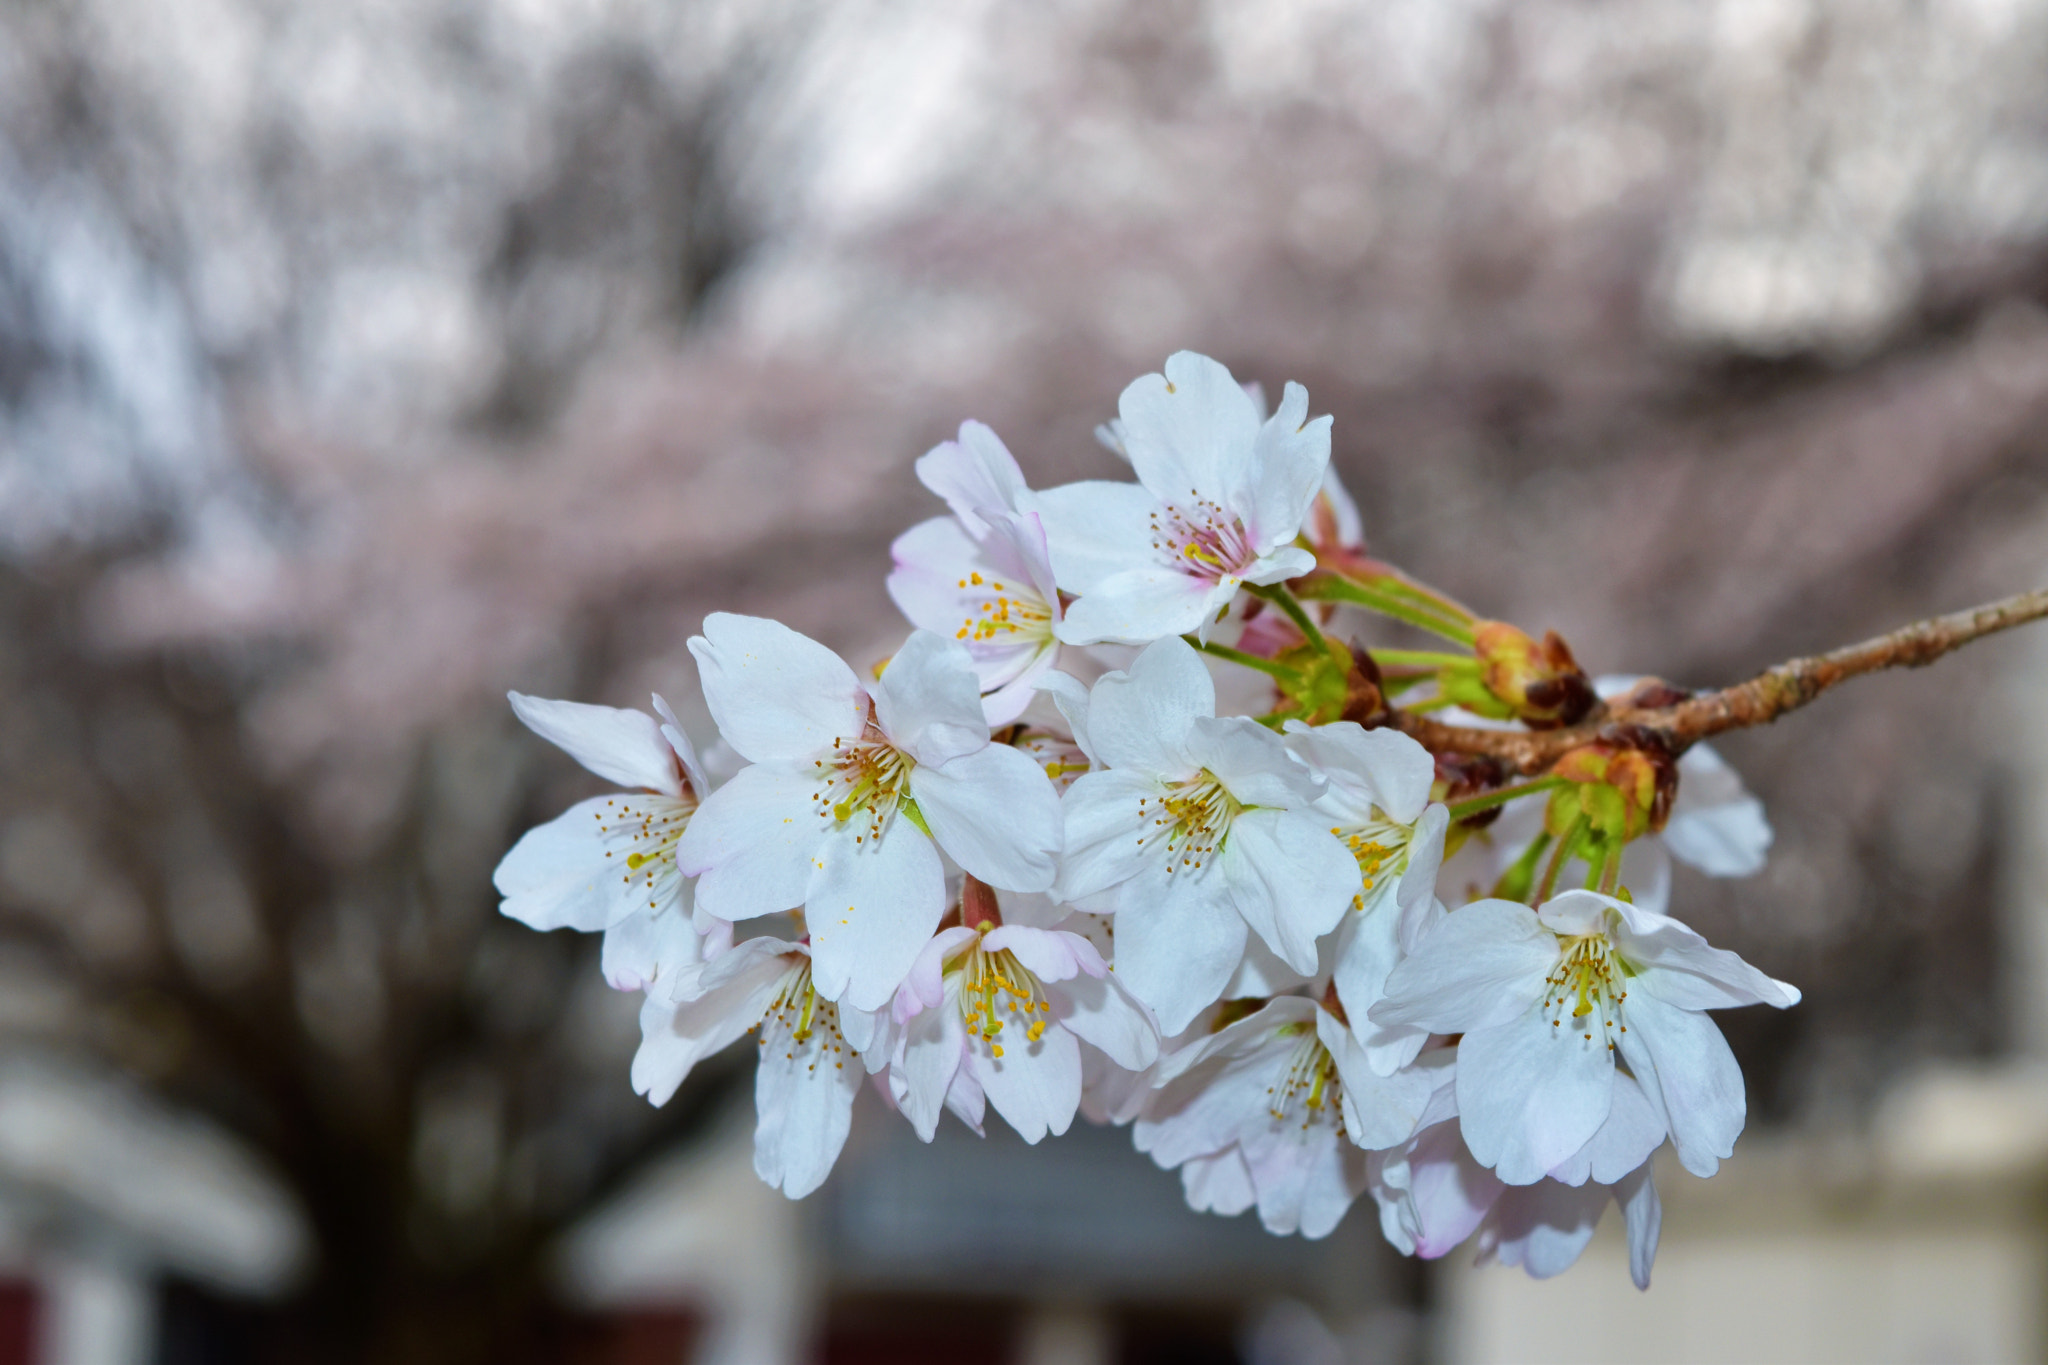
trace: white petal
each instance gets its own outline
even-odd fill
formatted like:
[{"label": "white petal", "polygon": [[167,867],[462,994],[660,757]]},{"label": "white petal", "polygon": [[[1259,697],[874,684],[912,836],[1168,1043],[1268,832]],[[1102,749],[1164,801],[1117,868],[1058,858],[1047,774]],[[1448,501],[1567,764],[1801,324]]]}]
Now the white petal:
[{"label": "white petal", "polygon": [[1409,1068],[1384,1077],[1375,1073],[1367,1063],[1363,1050],[1344,1025],[1325,1011],[1317,1011],[1318,1037],[1336,1064],[1342,1084],[1341,1097],[1347,1137],[1359,1148],[1387,1148],[1406,1141],[1416,1132],[1435,1087],[1435,1077],[1420,1068]]},{"label": "white petal", "polygon": [[1007,745],[989,745],[939,766],[920,764],[910,774],[910,790],[933,836],[949,856],[970,874],[995,886],[1029,893],[1051,888],[1063,839],[1061,800],[1042,767],[1023,752]]},{"label": "white petal", "polygon": [[938,765],[981,750],[988,745],[989,733],[980,700],[980,685],[964,647],[927,629],[913,632],[869,690],[874,702],[877,722],[896,747],[910,754],[920,764]]},{"label": "white petal", "polygon": [[1427,1129],[1414,1140],[1409,1159],[1409,1194],[1417,1220],[1416,1254],[1427,1259],[1446,1255],[1472,1234],[1506,1189],[1498,1177],[1471,1156],[1456,1122],[1442,1122]]},{"label": "white petal", "polygon": [[1292,756],[1282,738],[1247,716],[1207,717],[1196,716],[1188,729],[1187,752],[1192,761],[1218,778],[1237,800],[1246,805],[1292,809],[1310,804],[1321,794],[1321,785],[1310,771]]},{"label": "white petal", "polygon": [[1608,1191],[1599,1186],[1569,1187],[1548,1180],[1537,1185],[1505,1191],[1489,1215],[1481,1246],[1507,1265],[1520,1265],[1534,1278],[1549,1278],[1571,1267],[1590,1241],[1608,1200]]},{"label": "white petal", "polygon": [[1127,671],[1108,673],[1096,682],[1090,696],[1089,730],[1100,760],[1112,769],[1131,769],[1169,780],[1191,778],[1198,766],[1187,753],[1187,738],[1195,719],[1214,716],[1215,687],[1197,652],[1182,640],[1170,638],[1154,642],[1138,655]]},{"label": "white petal", "polygon": [[1020,964],[1043,984],[1067,981],[1081,973],[1082,967],[1077,951],[1085,952],[1098,967],[1100,960],[1093,946],[1078,935],[1034,928],[1029,926],[1006,924],[987,934],[983,940],[984,950],[990,953],[1010,951]]},{"label": "white petal", "polygon": [[1051,696],[1057,708],[1066,721],[1075,743],[1092,764],[1099,763],[1088,732],[1089,688],[1066,672],[1053,671],[1040,675],[1034,685]]},{"label": "white petal", "polygon": [[1132,994],[1152,1009],[1166,1035],[1184,1031],[1199,1011],[1219,997],[1237,963],[1245,941],[1245,922],[1234,909],[1220,874],[1182,876],[1152,869],[1123,885],[1115,918],[1117,976]]},{"label": "white petal", "polygon": [[1161,785],[1152,777],[1133,770],[1095,771],[1080,776],[1061,798],[1064,853],[1061,861],[1057,899],[1072,903],[1110,889],[1139,874],[1159,860],[1159,850],[1148,852],[1142,838],[1152,830],[1152,805],[1162,794]]},{"label": "white petal", "polygon": [[1068,607],[1056,632],[1061,641],[1076,645],[1106,643],[1143,644],[1166,637],[1175,637],[1202,629],[1212,621],[1215,612],[1211,601],[1215,585],[1208,579],[1156,565],[1145,565],[1103,578]]},{"label": "white petal", "polygon": [[1610,1111],[1615,1069],[1607,1038],[1556,1027],[1535,1008],[1508,1024],[1467,1032],[1459,1046],[1456,1093],[1464,1137],[1474,1156],[1510,1185],[1532,1184],[1581,1149],[1597,1131]]},{"label": "white petal", "polygon": [[657,715],[662,721],[661,733],[679,760],[684,775],[696,799],[700,800],[712,790],[708,773],[694,745],[677,719],[673,710],[659,693],[651,694],[651,701]]},{"label": "white petal", "polygon": [[764,1047],[756,1077],[755,1171],[762,1180],[791,1198],[801,1198],[816,1190],[830,1173],[850,1131],[852,1104],[864,1073],[843,1047],[824,1043],[833,1031],[815,1032],[810,1045],[797,1049],[792,1057]]},{"label": "white petal", "polygon": [[915,627],[952,635],[975,610],[965,602],[959,581],[980,567],[979,547],[953,517],[936,517],[913,526],[892,543],[891,552],[895,567],[887,580],[887,590],[898,608]]},{"label": "white petal", "polygon": [[1013,674],[998,685],[994,670],[987,664],[978,661],[976,667],[984,687],[996,687],[983,696],[981,702],[986,725],[991,729],[1011,724],[1019,720],[1039,697],[1041,681],[1051,673],[1058,658],[1057,641],[1048,641],[1037,647],[1021,650],[1022,657]]},{"label": "white petal", "polygon": [[608,802],[615,810],[617,798],[596,797],[577,804],[553,821],[527,831],[499,863],[493,874],[494,885],[504,898],[499,909],[505,915],[540,931],[569,928],[587,932],[603,931],[646,904],[620,880],[625,871],[617,858],[606,859],[608,847],[599,833]]},{"label": "white petal", "polygon": [[1720,1030],[1706,1015],[1670,1006],[1650,994],[1631,991],[1622,1013],[1628,1030],[1618,1041],[1640,1084],[1661,1106],[1670,1129],[1673,1145],[1686,1169],[1704,1178],[1715,1174],[1720,1160],[1729,1156],[1746,1120],[1746,1096],[1742,1074]]},{"label": "white petal", "polygon": [[1652,1166],[1646,1162],[1638,1169],[1615,1182],[1613,1192],[1624,1213],[1630,1253],[1631,1280],[1640,1291],[1650,1287],[1651,1273],[1661,1233],[1661,1204],[1654,1185]]},{"label": "white petal", "polygon": [[1429,1035],[1428,1030],[1414,1025],[1385,1025],[1370,1019],[1369,1010],[1383,998],[1386,978],[1401,955],[1397,941],[1398,917],[1391,883],[1384,883],[1368,896],[1365,909],[1345,915],[1337,931],[1333,951],[1332,981],[1350,1024],[1373,1072],[1386,1077],[1412,1062]]},{"label": "white petal", "polygon": [[564,750],[587,770],[625,787],[645,789],[673,796],[682,794],[681,775],[675,756],[655,719],[639,711],[528,696],[515,692],[507,693],[516,715],[537,734]]},{"label": "white petal", "polygon": [[1394,822],[1411,826],[1428,804],[1436,769],[1430,753],[1410,737],[1390,728],[1365,729],[1354,722],[1338,722],[1314,727],[1290,721],[1285,740],[1287,747],[1330,783],[1325,807],[1363,822],[1376,807]]},{"label": "white petal", "polygon": [[865,719],[866,697],[851,669],[830,650],[780,623],[766,619],[715,612],[704,622],[704,634],[690,639],[689,648],[698,661],[706,702],[727,744],[751,761],[806,758],[830,749],[837,738],[857,736]]},{"label": "white petal", "polygon": [[1269,998],[1291,992],[1306,984],[1310,975],[1295,970],[1282,960],[1256,934],[1247,937],[1243,955],[1224,991],[1223,999]]},{"label": "white petal", "polygon": [[1695,1010],[1765,1004],[1784,1009],[1798,1003],[1802,995],[1796,988],[1768,977],[1732,952],[1711,947],[1701,935],[1679,921],[1638,906],[1614,902],[1622,923],[1615,934],[1616,945],[1637,972],[1642,989],[1679,1008]]},{"label": "white petal", "polygon": [[1128,1071],[1141,1071],[1157,1060],[1160,1044],[1158,1029],[1148,1012],[1115,976],[1100,978],[1084,975],[1044,988],[1053,1019],[1083,1041],[1099,1049],[1116,1065]]},{"label": "white petal", "polygon": [[1154,566],[1159,562],[1152,546],[1152,519],[1159,501],[1141,485],[1090,480],[1034,493],[1030,503],[1041,519],[1059,589],[1084,597],[1106,578],[1133,569]]},{"label": "white petal", "polygon": [[1709,745],[1696,745],[1679,760],[1679,793],[1663,836],[1674,857],[1716,877],[1745,877],[1762,870],[1774,836],[1761,801],[1746,791],[1739,776]]},{"label": "white petal", "polygon": [[1205,497],[1235,511],[1248,510],[1253,480],[1253,451],[1259,435],[1259,411],[1223,365],[1205,356],[1183,350],[1167,359],[1164,374],[1147,374],[1129,384],[1118,399],[1124,444],[1139,480],[1163,501],[1186,503]]},{"label": "white petal", "polygon": [[1527,906],[1507,901],[1479,901],[1452,912],[1421,941],[1415,953],[1398,964],[1386,980],[1386,998],[1369,1012],[1374,1023],[1419,1025],[1433,1032],[1457,1033],[1512,1020],[1542,997],[1545,979],[1560,957],[1557,941]]},{"label": "white petal", "polygon": [[[649,992],[641,1008],[642,1041],[631,1067],[632,1088],[658,1105],[666,1102],[697,1062],[730,1044],[759,1022],[783,984],[797,969],[784,944],[752,939],[712,963],[680,970],[670,982],[670,990]],[[678,989],[688,992],[687,998],[671,998]]]},{"label": "white petal", "polygon": [[1583,1149],[1549,1173],[1552,1179],[1568,1185],[1579,1185],[1589,1179],[1607,1185],[1644,1163],[1665,1138],[1668,1132],[1661,1105],[1653,1103],[1633,1076],[1617,1071],[1612,1101],[1607,1119]]},{"label": "white petal", "polygon": [[1245,810],[1232,822],[1227,840],[1215,860],[1235,908],[1253,931],[1293,969],[1308,975],[1317,969],[1316,940],[1338,925],[1359,886],[1357,864],[1342,844],[1309,812],[1262,809]]},{"label": "white petal", "polygon": [[958,976],[945,983],[942,1003],[921,1013],[905,1025],[903,1049],[895,1070],[903,1084],[897,1091],[898,1102],[920,1139],[932,1141],[946,1096],[963,1061],[966,1039],[960,1009]]},{"label": "white petal", "polygon": [[844,999],[858,1009],[880,1009],[901,984],[944,913],[944,872],[933,842],[900,814],[879,840],[865,838],[865,828],[839,827],[821,842],[805,908],[818,992],[827,999]]},{"label": "white petal", "polygon": [[601,955],[601,969],[608,983],[616,990],[642,990],[679,969],[704,961],[703,939],[694,926],[688,902],[656,911],[643,906],[605,931]]},{"label": "white petal", "polygon": [[1180,1167],[1185,1198],[1190,1208],[1198,1212],[1210,1212],[1226,1216],[1236,1216],[1252,1206],[1256,1198],[1250,1171],[1240,1150],[1234,1145],[1214,1155],[1192,1158]]},{"label": "white petal", "polygon": [[1081,1089],[1081,1064],[1078,1045],[1073,1035],[1062,1028],[1048,1026],[1037,1041],[1029,1041],[1022,1032],[1007,1027],[996,1040],[1004,1055],[995,1058],[988,1043],[969,1041],[965,1064],[982,1088],[989,1103],[1028,1144],[1035,1144],[1049,1133],[1056,1136],[1066,1133],[1079,1104]]},{"label": "white petal", "polygon": [[700,912],[734,922],[802,905],[814,870],[817,850],[827,827],[810,800],[818,785],[815,771],[782,762],[748,766],[708,797],[693,816],[676,847],[677,864],[685,875],[697,876],[696,905]]},{"label": "white petal", "polygon": [[957,441],[940,443],[916,462],[917,477],[929,490],[943,498],[971,535],[979,537],[988,534],[985,512],[1013,509],[1027,489],[1019,464],[993,430],[984,423],[970,420],[961,424]]},{"label": "white petal", "polygon": [[1261,550],[1290,543],[1299,532],[1323,483],[1330,459],[1332,417],[1307,420],[1308,394],[1300,384],[1289,382],[1285,387],[1280,405],[1258,430],[1255,440],[1256,481],[1252,498],[1253,528]]}]

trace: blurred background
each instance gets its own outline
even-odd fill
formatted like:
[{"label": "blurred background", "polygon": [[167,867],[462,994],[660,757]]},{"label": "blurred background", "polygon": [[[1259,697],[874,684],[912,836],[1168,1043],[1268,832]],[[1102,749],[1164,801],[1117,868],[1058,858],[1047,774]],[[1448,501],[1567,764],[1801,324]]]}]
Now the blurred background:
[{"label": "blurred background", "polygon": [[1610,1233],[1561,1281],[1392,1257],[1366,1204],[1323,1244],[1193,1214],[1120,1131],[1077,1130],[1040,1151],[950,1128],[930,1150],[871,1106],[827,1189],[793,1206],[751,1176],[747,1058],[711,1067],[659,1112],[629,1090],[635,1002],[603,988],[594,943],[501,921],[488,874],[516,835],[599,785],[511,720],[504,689],[639,706],[658,688],[709,738],[684,641],[711,608],[774,614],[862,661],[901,632],[882,587],[891,537],[935,510],[910,464],[967,416],[993,423],[1039,486],[1116,470],[1089,435],[1129,379],[1192,346],[1260,382],[1305,382],[1378,551],[1498,617],[1565,633],[1588,668],[1703,684],[2048,580],[2048,13],[2042,0],[1216,0],[6,0],[0,7],[0,1363],[30,1365],[948,1362],[2013,1361],[2048,1354],[2048,632],[1995,639],[1924,673],[1882,676],[1723,749],[1766,800],[1778,833],[1768,872],[1739,884],[1680,876],[1677,912],[1807,995],[1799,1009],[1722,1015],[1748,1074],[1752,1125],[1714,1182],[1669,1169],[1657,1287],[1638,1297]]}]

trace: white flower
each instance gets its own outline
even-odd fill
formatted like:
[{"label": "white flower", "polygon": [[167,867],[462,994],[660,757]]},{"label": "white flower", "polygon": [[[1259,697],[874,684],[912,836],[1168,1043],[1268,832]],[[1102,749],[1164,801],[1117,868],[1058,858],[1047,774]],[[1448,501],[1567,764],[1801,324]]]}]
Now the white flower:
[{"label": "white flower", "polygon": [[1449,914],[1390,975],[1373,1020],[1460,1034],[1456,1099],[1464,1138],[1474,1155],[1510,1185],[1533,1184],[1584,1147],[1608,1118],[1614,1102],[1617,1051],[1653,1106],[1687,1169],[1707,1177],[1731,1151],[1747,1114],[1741,1073],[1719,1030],[1702,1010],[1759,1003],[1789,1008],[1801,996],[1671,918],[1595,892],[1572,890],[1536,909],[1512,901],[1484,900]]},{"label": "white flower", "polygon": [[1413,1061],[1428,1036],[1426,1029],[1374,1023],[1367,1013],[1381,998],[1388,973],[1434,924],[1441,911],[1433,895],[1448,825],[1448,809],[1429,800],[1436,767],[1428,751],[1409,737],[1389,729],[1366,730],[1349,721],[1314,728],[1291,721],[1286,742],[1297,758],[1329,784],[1315,808],[1356,859],[1361,883],[1340,926],[1332,956],[1332,980],[1352,1026],[1375,1071],[1385,1076]]},{"label": "white flower", "polygon": [[849,1131],[852,1104],[864,1074],[842,1026],[860,1013],[824,998],[814,987],[810,947],[765,937],[742,941],[711,962],[684,969],[646,997],[641,1010],[642,1042],[631,1067],[634,1089],[658,1105],[666,1102],[697,1063],[752,1031],[757,1045],[755,1169],[762,1180],[795,1199],[814,1191],[830,1173]]},{"label": "white flower", "polygon": [[1136,1072],[1154,1063],[1158,1052],[1157,1030],[1146,1012],[1118,983],[1091,942],[1076,933],[983,921],[941,931],[921,954],[893,1007],[903,1032],[892,1069],[892,1091],[921,1138],[930,1141],[950,1090],[960,1083],[977,1118],[981,1096],[1029,1143],[1067,1131],[1082,1096],[1084,1043],[1101,1050],[1117,1067]]},{"label": "white flower", "polygon": [[1271,585],[1310,571],[1314,557],[1293,544],[1322,484],[1329,457],[1329,417],[1309,422],[1306,390],[1290,382],[1277,413],[1262,423],[1256,406],[1221,364],[1188,351],[1169,357],[1163,374],[1146,375],[1128,386],[1120,398],[1119,436],[1139,483],[1084,482],[1037,493],[1029,501],[1042,517],[1059,587],[1080,597],[1068,609],[1059,636],[1072,644],[1117,641],[1136,644],[1209,627],[1245,584]]},{"label": "white flower", "polygon": [[955,515],[927,520],[900,536],[891,548],[896,563],[887,585],[892,598],[914,626],[956,638],[967,650],[986,696],[983,705],[991,726],[1014,722],[1034,698],[1036,680],[1054,665],[1060,644],[1054,634],[1062,613],[1039,517],[1015,506],[1025,491],[1021,471],[991,429],[970,421],[961,427],[959,442],[943,443],[918,461],[919,479],[950,502]]},{"label": "white flower", "polygon": [[500,862],[492,879],[503,897],[501,912],[538,930],[566,928],[605,933],[603,968],[608,980],[620,989],[640,989],[665,971],[702,960],[702,942],[692,919],[688,879],[677,868],[675,846],[710,786],[696,752],[662,697],[652,698],[661,721],[638,711],[539,698],[509,693],[514,712],[533,731],[563,749],[590,771],[632,791],[583,801],[553,821],[528,831]]},{"label": "white flower", "polygon": [[1134,1127],[1134,1145],[1165,1169],[1183,1168],[1184,1190],[1193,1208],[1234,1214],[1256,1201],[1262,1223],[1271,1233],[1327,1236],[1366,1186],[1366,1147],[1389,1147],[1411,1136],[1437,1082],[1420,1068],[1380,1078],[1367,1065],[1357,1042],[1338,1018],[1302,997],[1280,997],[1163,1063],[1159,1087]]},{"label": "white flower", "polygon": [[1222,993],[1244,953],[1247,925],[1297,973],[1316,970],[1316,939],[1335,927],[1359,886],[1359,866],[1312,807],[1323,785],[1290,755],[1278,736],[1245,717],[1215,718],[1211,678],[1192,648],[1171,636],[1144,649],[1128,672],[1106,674],[1090,692],[1085,728],[1090,748],[1106,769],[1080,776],[1062,798],[1067,846],[1057,898],[1092,907],[1113,890],[1118,975],[1157,1015],[1166,1033],[1177,1033]]},{"label": "white flower", "polygon": [[829,998],[870,1010],[886,1003],[937,926],[946,902],[940,848],[969,873],[996,885],[1034,892],[1051,886],[1060,844],[1059,799],[1039,764],[1012,747],[991,744],[975,679],[962,648],[927,631],[914,633],[875,682],[864,688],[846,663],[819,644],[771,620],[714,613],[689,645],[702,670],[706,700],[726,740],[752,763],[703,803],[677,847],[680,865],[699,879],[698,910],[725,920],[745,919],[802,905],[819,989]]}]

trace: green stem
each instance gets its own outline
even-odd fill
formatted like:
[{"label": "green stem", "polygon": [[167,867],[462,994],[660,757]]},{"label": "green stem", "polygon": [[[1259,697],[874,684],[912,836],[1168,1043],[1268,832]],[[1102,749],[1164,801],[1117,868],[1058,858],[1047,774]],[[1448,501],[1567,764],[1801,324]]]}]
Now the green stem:
[{"label": "green stem", "polygon": [[1454,823],[1496,806],[1561,785],[1565,779],[1552,776],[1541,778],[1479,794],[1461,801],[1447,804],[1451,819]]},{"label": "green stem", "polygon": [[1384,666],[1425,668],[1433,671],[1444,668],[1471,668],[1477,665],[1473,655],[1431,651],[1374,648],[1369,651],[1376,662]]},{"label": "green stem", "polygon": [[1575,820],[1567,832],[1559,841],[1545,870],[1533,903],[1539,906],[1546,902],[1551,896],[1562,868],[1572,855],[1588,824],[1587,816],[1581,814]]},{"label": "green stem", "polygon": [[1321,653],[1329,654],[1329,646],[1320,629],[1284,583],[1267,586],[1247,586],[1248,592],[1281,608],[1301,631],[1308,642]]},{"label": "green stem", "polygon": [[1452,618],[1435,614],[1433,610],[1346,578],[1333,574],[1315,584],[1316,591],[1305,594],[1313,600],[1329,600],[1346,602],[1372,610],[1468,647],[1474,642],[1470,627]]},{"label": "green stem", "polygon": [[1537,836],[1495,884],[1490,896],[1498,899],[1525,900],[1536,878],[1536,867],[1544,852],[1551,845],[1552,837],[1547,831],[1540,831]]},{"label": "green stem", "polygon": [[1299,682],[1300,678],[1298,671],[1268,659],[1253,655],[1216,643],[1202,641],[1193,636],[1183,636],[1185,641],[1199,650],[1266,674],[1280,680],[1288,682]]},{"label": "green stem", "polygon": [[1614,895],[1619,886],[1623,854],[1623,846],[1616,844],[1610,848],[1596,889],[1603,894]]}]

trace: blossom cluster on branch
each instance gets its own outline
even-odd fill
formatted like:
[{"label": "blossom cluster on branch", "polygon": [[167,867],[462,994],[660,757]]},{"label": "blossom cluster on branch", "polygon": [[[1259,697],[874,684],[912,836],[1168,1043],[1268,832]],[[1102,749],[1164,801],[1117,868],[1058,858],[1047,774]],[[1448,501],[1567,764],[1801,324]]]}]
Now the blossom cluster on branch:
[{"label": "blossom cluster on branch", "polygon": [[[1257,1215],[1270,1232],[1325,1236],[1364,1193],[1401,1251],[1433,1258],[1475,1237],[1481,1255],[1550,1276],[1578,1258],[1610,1198],[1623,1209],[1636,1284],[1646,1287],[1662,1218],[1649,1162],[1667,1141],[1685,1170],[1711,1176],[1745,1125],[1744,1079],[1708,1010],[1754,1004],[1790,1007],[1800,996],[1666,914],[1673,857],[1720,876],[1755,872],[1771,840],[1760,806],[1712,750],[1640,724],[1596,727],[1537,774],[1520,771],[1456,736],[1558,731],[1683,700],[1664,683],[1587,678],[1562,640],[1490,621],[1366,553],[1358,511],[1330,469],[1331,423],[1290,383],[1273,413],[1218,362],[1184,351],[1129,386],[1099,436],[1136,477],[1033,490],[995,432],[973,421],[918,462],[919,479],[950,508],[899,537],[888,589],[914,631],[868,674],[774,620],[714,613],[689,643],[720,739],[705,763],[661,697],[653,714],[512,695],[523,722],[618,787],[525,834],[497,869],[505,913],[535,928],[601,932],[607,980],[644,996],[633,1086],[660,1104],[703,1058],[750,1035],[757,1054],[755,1169],[792,1198],[816,1190],[838,1159],[864,1081],[929,1141],[947,1111],[979,1134],[991,1108],[1029,1143],[1065,1132],[1076,1115],[1131,1126],[1137,1148],[1180,1175],[1195,1209]],[[1388,623],[1439,637],[1432,650],[1381,644]]]}]

